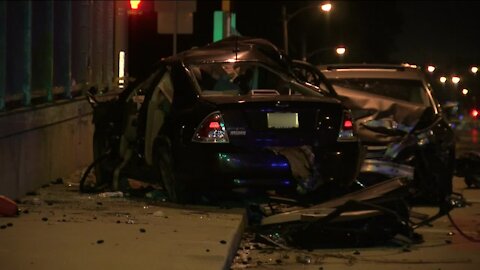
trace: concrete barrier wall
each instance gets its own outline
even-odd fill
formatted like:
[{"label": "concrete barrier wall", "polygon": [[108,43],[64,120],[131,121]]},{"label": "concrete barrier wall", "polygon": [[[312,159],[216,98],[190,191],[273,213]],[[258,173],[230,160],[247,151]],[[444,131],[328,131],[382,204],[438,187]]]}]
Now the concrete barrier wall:
[{"label": "concrete barrier wall", "polygon": [[16,199],[37,188],[59,177],[66,176],[78,169],[88,166],[93,159],[92,144],[93,127],[92,122],[92,110],[86,99],[82,98],[77,100],[57,102],[33,108],[28,108],[16,111],[0,114],[0,194]]}]

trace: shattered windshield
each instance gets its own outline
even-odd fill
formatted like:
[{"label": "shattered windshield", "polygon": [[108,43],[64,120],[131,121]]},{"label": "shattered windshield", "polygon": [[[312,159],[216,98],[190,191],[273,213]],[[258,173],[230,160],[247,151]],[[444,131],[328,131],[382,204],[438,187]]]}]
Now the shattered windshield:
[{"label": "shattered windshield", "polygon": [[360,78],[343,78],[339,79],[329,79],[334,87],[341,87],[387,97],[408,102],[430,106],[429,99],[422,81],[418,80],[392,79],[361,78]]},{"label": "shattered windshield", "polygon": [[206,63],[191,65],[188,68],[194,77],[203,95],[226,95],[235,96],[250,95],[256,93],[265,93],[277,95],[292,95],[315,96],[321,96],[323,95],[306,86],[295,82],[287,77],[280,74],[264,66],[257,62],[218,62],[214,63]]}]

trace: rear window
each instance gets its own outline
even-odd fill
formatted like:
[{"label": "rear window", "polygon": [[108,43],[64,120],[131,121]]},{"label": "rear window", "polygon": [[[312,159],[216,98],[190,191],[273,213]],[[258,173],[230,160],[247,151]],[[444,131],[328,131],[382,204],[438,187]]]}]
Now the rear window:
[{"label": "rear window", "polygon": [[422,81],[416,80],[394,79],[357,78],[343,78],[339,79],[329,79],[334,87],[341,87],[349,89],[387,97],[408,102],[429,106],[430,104],[429,99]]},{"label": "rear window", "polygon": [[283,95],[323,96],[321,94],[310,88],[301,84],[297,83],[285,76],[270,69],[257,62],[217,62],[215,63],[208,63],[189,65],[188,68],[194,77],[198,85],[202,95],[223,95],[238,96],[256,94]]}]

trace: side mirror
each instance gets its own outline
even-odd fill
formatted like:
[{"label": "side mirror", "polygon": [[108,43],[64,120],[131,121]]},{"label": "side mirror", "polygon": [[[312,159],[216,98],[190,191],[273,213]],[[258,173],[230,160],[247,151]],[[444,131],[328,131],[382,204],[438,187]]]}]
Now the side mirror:
[{"label": "side mirror", "polygon": [[442,111],[444,115],[448,118],[450,118],[455,117],[458,113],[458,108],[459,110],[458,103],[459,102],[447,102],[441,106]]}]

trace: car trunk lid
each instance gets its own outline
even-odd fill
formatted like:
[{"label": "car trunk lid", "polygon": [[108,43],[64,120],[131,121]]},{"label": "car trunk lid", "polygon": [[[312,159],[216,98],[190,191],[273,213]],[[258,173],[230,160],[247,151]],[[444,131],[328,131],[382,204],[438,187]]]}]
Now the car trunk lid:
[{"label": "car trunk lid", "polygon": [[222,115],[231,145],[255,149],[262,147],[312,145],[319,146],[326,146],[337,140],[342,119],[343,109],[340,103],[335,99],[319,97],[291,96],[278,96],[274,98],[268,95],[229,97],[211,97],[205,98],[210,102],[215,103]]}]

